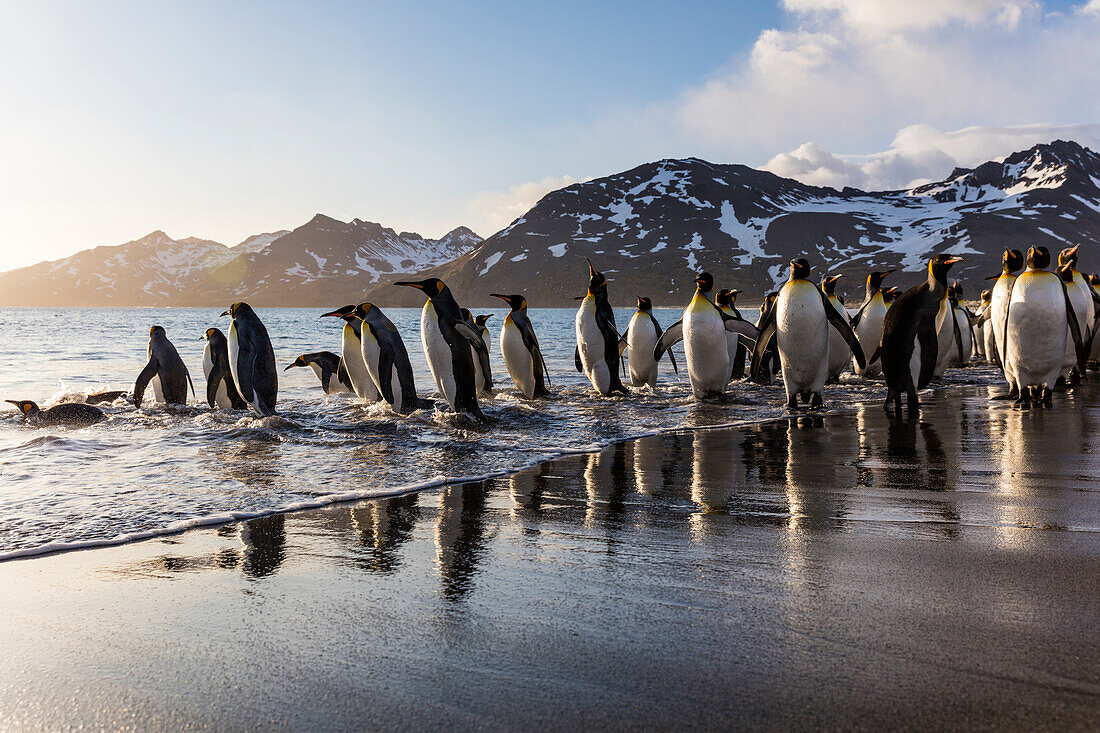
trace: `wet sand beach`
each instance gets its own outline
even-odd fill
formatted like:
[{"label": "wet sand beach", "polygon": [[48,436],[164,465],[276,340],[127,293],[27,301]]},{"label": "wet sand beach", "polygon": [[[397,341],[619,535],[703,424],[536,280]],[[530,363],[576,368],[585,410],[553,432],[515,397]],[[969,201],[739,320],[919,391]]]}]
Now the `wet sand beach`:
[{"label": "wet sand beach", "polygon": [[615,444],[597,453],[559,458],[510,477],[266,518],[136,544],[0,563],[0,721],[12,729],[283,729],[812,728],[1094,728],[1100,718],[1100,478],[1100,387],[1090,384],[1057,397],[1051,409],[1023,411],[989,399],[985,388],[953,388],[928,396],[919,421],[891,419],[874,403],[843,414],[801,415],[748,427],[668,434]]}]

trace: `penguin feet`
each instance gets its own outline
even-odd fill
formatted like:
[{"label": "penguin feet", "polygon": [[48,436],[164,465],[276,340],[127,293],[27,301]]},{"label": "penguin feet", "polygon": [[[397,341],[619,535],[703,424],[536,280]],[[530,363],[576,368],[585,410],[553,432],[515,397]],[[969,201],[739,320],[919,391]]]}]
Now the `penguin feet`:
[{"label": "penguin feet", "polygon": [[790,394],[788,398],[786,405],[789,410],[794,410],[798,409],[798,398],[797,394]]},{"label": "penguin feet", "polygon": [[1042,403],[1044,406],[1051,407],[1053,404],[1053,391],[1046,387],[1042,387]]},{"label": "penguin feet", "polygon": [[822,395],[818,392],[813,392],[809,403],[811,407],[820,408],[824,406],[823,401]]}]

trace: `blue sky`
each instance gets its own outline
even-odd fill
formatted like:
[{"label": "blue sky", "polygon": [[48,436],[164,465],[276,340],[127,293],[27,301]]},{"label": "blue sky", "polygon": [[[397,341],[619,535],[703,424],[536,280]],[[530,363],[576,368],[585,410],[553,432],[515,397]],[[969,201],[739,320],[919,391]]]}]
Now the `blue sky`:
[{"label": "blue sky", "polygon": [[554,187],[665,157],[698,156],[721,162],[744,162],[824,185],[903,186],[1055,136],[1100,139],[1098,89],[1100,2],[1038,2],[1034,0],[932,0],[905,4],[884,0],[782,0],[776,2],[578,3],[229,3],[5,2],[0,40],[0,86],[7,100],[0,121],[0,270],[134,238],[159,228],[176,237],[195,235],[233,244],[252,233],[299,225],[318,210],[345,219],[360,217],[435,237],[462,223],[488,236]]}]

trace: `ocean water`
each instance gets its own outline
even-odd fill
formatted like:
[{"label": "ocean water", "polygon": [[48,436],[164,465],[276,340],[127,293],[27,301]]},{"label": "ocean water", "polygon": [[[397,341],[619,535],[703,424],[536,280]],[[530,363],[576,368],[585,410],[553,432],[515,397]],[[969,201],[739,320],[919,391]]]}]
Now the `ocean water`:
[{"label": "ocean water", "polygon": [[[530,312],[548,364],[554,396],[545,400],[523,401],[510,383],[499,349],[499,329],[506,309],[475,311],[496,313],[489,322],[496,393],[481,402],[488,419],[482,423],[451,413],[435,389],[419,339],[420,309],[383,309],[403,334],[414,366],[419,395],[436,401],[436,408],[396,416],[384,403],[362,404],[351,395],[326,396],[309,368],[280,372],[279,416],[259,420],[245,412],[209,410],[205,402],[201,336],[209,326],[229,327],[218,309],[0,309],[3,357],[0,361],[0,399],[34,399],[43,407],[105,389],[129,389],[145,363],[148,327],[162,324],[190,369],[197,394],[186,407],[152,406],[151,389],[142,410],[121,402],[105,407],[110,419],[83,429],[28,427],[13,408],[0,413],[0,559],[140,539],[192,527],[364,497],[396,494],[458,480],[509,474],[562,454],[592,451],[624,439],[677,430],[758,422],[784,414],[782,389],[735,382],[726,400],[698,404],[690,395],[680,347],[678,376],[663,362],[657,388],[605,399],[594,393],[574,367],[573,309],[538,309]],[[339,353],[341,323],[310,309],[260,309],[281,367],[301,353],[325,349]],[[884,395],[882,384],[849,378],[826,390],[827,409],[837,411]],[[982,384],[996,381],[989,367],[949,371],[948,383]],[[657,319],[666,326],[680,317],[677,310],[656,310]],[[624,330],[633,311],[617,312],[619,327]]]}]

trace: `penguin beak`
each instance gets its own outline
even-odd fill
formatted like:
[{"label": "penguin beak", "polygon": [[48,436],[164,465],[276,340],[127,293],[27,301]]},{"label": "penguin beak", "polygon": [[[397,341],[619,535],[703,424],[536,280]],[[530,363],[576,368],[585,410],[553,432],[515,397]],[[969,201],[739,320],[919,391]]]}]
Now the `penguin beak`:
[{"label": "penguin beak", "polygon": [[219,317],[223,317],[231,314],[229,310],[226,310],[221,313]]},{"label": "penguin beak", "polygon": [[884,277],[888,275],[897,271],[896,268],[892,268],[885,271],[882,274],[883,278]]},{"label": "penguin beak", "polygon": [[502,300],[506,302],[510,302],[508,296],[501,294],[495,293],[491,293],[490,296],[491,297],[497,298]]},{"label": "penguin beak", "polygon": [[393,285],[400,286],[404,286],[416,288],[422,290],[424,289],[424,285],[418,282],[404,281],[394,282]]},{"label": "penguin beak", "polygon": [[324,313],[319,317],[340,317],[343,315],[340,310],[336,310],[331,312]]},{"label": "penguin beak", "polygon": [[586,261],[587,261],[590,273],[590,276],[597,274],[597,272],[592,264],[590,259],[586,257]]},{"label": "penguin beak", "polygon": [[284,371],[286,371],[296,366],[296,364],[292,363],[284,367]]},{"label": "penguin beak", "polygon": [[19,404],[17,401],[9,400],[5,400],[5,402],[6,402],[13,405],[17,407],[17,409],[21,409]]},{"label": "penguin beak", "polygon": [[573,300],[575,301],[579,301],[583,300],[588,296],[574,296]]},{"label": "penguin beak", "polygon": [[694,283],[699,284],[703,284],[704,280],[701,275],[699,276],[698,276],[694,279]]},{"label": "penguin beak", "polygon": [[952,265],[963,261],[963,258],[956,256],[952,256],[945,261],[945,264]]}]

